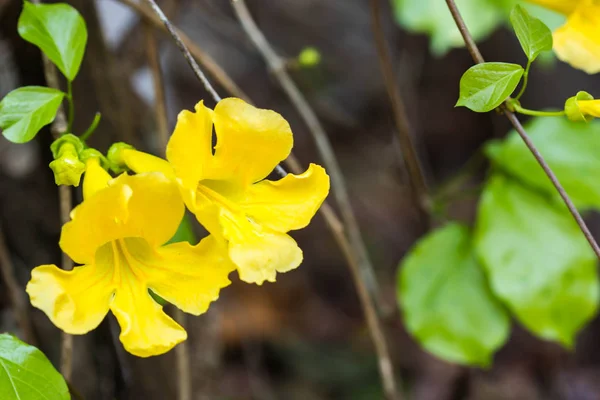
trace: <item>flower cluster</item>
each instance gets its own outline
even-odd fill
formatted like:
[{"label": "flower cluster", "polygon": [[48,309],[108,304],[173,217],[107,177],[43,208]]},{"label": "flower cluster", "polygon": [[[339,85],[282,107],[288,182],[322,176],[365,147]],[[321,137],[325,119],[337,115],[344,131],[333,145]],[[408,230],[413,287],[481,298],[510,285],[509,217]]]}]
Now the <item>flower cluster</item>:
[{"label": "flower cluster", "polygon": [[[73,210],[70,221],[62,229],[60,247],[80,266],[66,272],[53,265],[43,265],[34,269],[27,290],[34,306],[44,311],[56,326],[71,334],[84,334],[98,326],[110,309],[121,326],[120,338],[127,351],[142,357],[161,354],[187,338],[185,330],[162,311],[162,307],[152,298],[150,290],[189,314],[199,315],[207,310],[211,302],[218,298],[220,289],[230,284],[228,274],[236,268],[242,281],[259,284],[275,281],[276,274],[289,271],[299,266],[302,260],[302,251],[287,232],[306,227],[329,192],[329,178],[323,168],[313,164],[301,175],[288,175],[276,182],[265,179],[291,151],[293,139],[289,124],[276,112],[258,109],[239,99],[222,99],[213,110],[198,102],[194,112],[184,111],[179,115],[175,131],[167,145],[167,161],[120,144],[111,155],[137,174],[123,173],[114,179],[103,169],[98,158],[88,158],[83,183],[84,201]],[[210,234],[195,246],[185,243],[166,244],[176,231],[185,211],[185,205]],[[213,127],[217,146],[213,146]]]},{"label": "flower cluster", "polygon": [[567,22],[553,33],[554,49],[559,59],[568,63],[574,67],[585,71],[590,74],[600,73],[600,0],[530,0],[529,1],[551,9],[567,16]]}]

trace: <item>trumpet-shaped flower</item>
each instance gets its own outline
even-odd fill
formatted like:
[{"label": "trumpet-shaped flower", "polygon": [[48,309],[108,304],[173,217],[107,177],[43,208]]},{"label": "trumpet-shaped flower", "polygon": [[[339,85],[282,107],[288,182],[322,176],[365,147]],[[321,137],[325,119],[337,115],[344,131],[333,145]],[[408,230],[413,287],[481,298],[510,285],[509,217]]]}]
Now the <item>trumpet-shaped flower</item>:
[{"label": "trumpet-shaped flower", "polygon": [[[289,174],[280,180],[272,181],[265,179],[281,161],[288,157],[293,145],[293,138],[289,124],[281,115],[269,110],[258,109],[239,99],[229,98],[219,102],[213,111],[199,102],[194,112],[184,111],[179,114],[175,131],[167,145],[167,161],[133,150],[123,150],[122,158],[133,171],[161,171],[177,179],[187,206],[218,241],[226,243],[229,256],[238,269],[240,279],[246,282],[261,284],[265,281],[275,281],[276,273],[286,272],[299,266],[303,257],[301,250],[287,232],[307,226],[329,192],[329,177],[321,166],[313,164],[301,175]],[[213,149],[213,125],[216,136],[216,145]]]},{"label": "trumpet-shaped flower", "polygon": [[559,59],[570,64],[574,67],[591,74],[600,72],[600,0],[529,0],[532,2],[567,15],[567,23],[556,30],[553,35],[554,43],[554,49]]},{"label": "trumpet-shaped flower", "polygon": [[45,312],[55,325],[70,334],[83,334],[97,327],[110,309],[116,317],[121,327],[120,339],[126,350],[137,356],[145,357],[164,353],[187,338],[185,330],[162,311],[162,307],[150,296],[149,288],[184,311],[197,315],[206,311],[212,301],[216,300],[221,289],[230,283],[227,276],[235,267],[218,247],[218,243],[209,237],[195,246],[184,243],[165,244],[176,231],[185,209],[177,185],[160,173],[149,173],[130,176],[123,174],[113,180],[93,157],[88,161],[83,185],[84,201],[71,212],[72,220],[64,225],[61,233],[60,246],[79,266],[70,271],[61,270],[54,265],[43,265],[34,269],[27,290],[33,305]]}]

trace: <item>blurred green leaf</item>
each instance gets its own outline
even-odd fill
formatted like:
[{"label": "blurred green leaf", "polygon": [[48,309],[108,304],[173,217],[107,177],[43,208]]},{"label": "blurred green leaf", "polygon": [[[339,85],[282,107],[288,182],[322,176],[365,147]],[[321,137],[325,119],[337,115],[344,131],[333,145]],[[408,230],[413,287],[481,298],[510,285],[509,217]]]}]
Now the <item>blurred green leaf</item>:
[{"label": "blurred green leaf", "polygon": [[553,40],[552,33],[548,27],[539,19],[531,16],[523,7],[516,5],[513,9],[510,16],[511,22],[522,48],[531,63],[542,52],[552,50]]},{"label": "blurred green leaf", "polygon": [[476,112],[485,112],[490,111],[498,107],[516,88],[525,70],[520,65],[514,64],[495,62],[486,63],[478,64],[468,69],[463,75],[460,81],[460,90],[459,99],[455,106],[464,106]]},{"label": "blurred green leaf", "polygon": [[188,214],[184,214],[184,215],[176,232],[172,238],[170,239],[168,243],[188,242],[189,244],[194,245],[198,243],[198,240],[193,230],[192,224],[190,218]]},{"label": "blurred green leaf", "polygon": [[39,47],[58,68],[68,80],[73,81],[79,70],[84,53],[87,40],[87,32],[85,22],[79,12],[71,6],[63,3],[53,4],[33,4],[25,0],[23,9],[18,22],[18,32],[23,39]]},{"label": "blurred green leaf", "polygon": [[398,297],[406,326],[410,333],[416,337],[423,347],[438,357],[453,362],[469,365],[486,366],[490,364],[493,354],[507,339],[510,326],[508,315],[490,291],[484,275],[474,256],[470,232],[467,227],[452,223],[431,233],[419,242],[402,261],[398,284]]},{"label": "blurred green leaf", "polygon": [[0,334],[0,399],[45,400],[69,400],[70,396],[67,385],[64,379],[56,370],[42,352],[36,348],[27,344],[8,334]]},{"label": "blurred green leaf", "polygon": [[16,143],[24,143],[30,141],[36,136],[40,129],[54,120],[58,109],[64,96],[63,92],[50,88],[35,86],[29,86],[16,89],[9,93],[0,103],[0,128],[3,129],[3,135],[10,141]]},{"label": "blurred green leaf", "polygon": [[[600,121],[594,121],[586,124],[569,121],[565,118],[556,118],[542,117],[533,119],[524,126],[529,135],[554,172],[565,189],[578,208],[585,209],[593,208],[600,209]],[[555,198],[557,202],[562,202],[553,185],[517,133],[513,130],[504,140],[490,142],[486,148],[486,153],[493,161],[500,168],[527,185],[540,190]]]},{"label": "blurred green leaf", "polygon": [[572,217],[563,204],[554,204],[541,194],[529,189],[502,175],[496,175],[491,177],[481,197],[475,237],[476,251],[486,270],[492,289],[497,296],[502,299],[525,327],[541,338],[560,342],[569,348],[573,345],[575,334],[596,314],[599,297],[599,287],[596,266],[596,257]]},{"label": "blurred green leaf", "polygon": [[[464,42],[445,3],[437,0],[392,0],[396,21],[407,30],[412,32],[428,34],[431,40],[431,49],[434,54],[440,56],[444,54],[453,47],[464,47]],[[458,6],[471,34],[477,41],[485,38],[507,19],[510,11],[517,2],[516,0],[455,0]]]}]

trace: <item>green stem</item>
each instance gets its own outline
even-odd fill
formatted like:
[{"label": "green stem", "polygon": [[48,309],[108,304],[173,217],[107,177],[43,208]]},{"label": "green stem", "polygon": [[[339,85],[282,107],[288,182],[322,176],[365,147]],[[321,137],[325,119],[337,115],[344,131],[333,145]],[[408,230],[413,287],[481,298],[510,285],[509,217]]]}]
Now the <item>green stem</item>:
[{"label": "green stem", "polygon": [[88,128],[80,137],[81,140],[85,142],[91,135],[94,132],[98,125],[101,119],[101,114],[98,112],[96,112],[95,116],[91,124]]},{"label": "green stem", "polygon": [[67,83],[68,90],[67,97],[68,102],[69,106],[68,115],[68,128],[67,133],[72,133],[73,131],[74,113],[74,103],[72,89],[72,84],[70,80],[68,80]]},{"label": "green stem", "polygon": [[516,103],[511,104],[514,108],[515,112],[526,115],[542,117],[557,116],[562,116],[566,115],[564,110],[558,111],[543,111],[531,110],[521,107],[518,103],[514,102]]},{"label": "green stem", "polygon": [[528,82],[528,78],[529,72],[531,65],[531,60],[529,60],[526,66],[526,68],[523,77],[523,83],[521,88],[519,92],[515,98],[515,100],[519,100],[524,93],[526,89]]}]

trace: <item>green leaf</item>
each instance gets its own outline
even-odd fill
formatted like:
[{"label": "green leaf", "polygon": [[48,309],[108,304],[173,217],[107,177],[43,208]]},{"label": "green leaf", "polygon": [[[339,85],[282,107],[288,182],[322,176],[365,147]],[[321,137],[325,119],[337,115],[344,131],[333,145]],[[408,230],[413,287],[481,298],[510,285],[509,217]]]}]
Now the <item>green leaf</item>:
[{"label": "green leaf", "polygon": [[84,53],[87,40],[87,32],[85,22],[79,12],[71,6],[63,3],[53,4],[41,4],[35,5],[25,0],[23,9],[18,22],[18,32],[23,39],[39,47],[58,68],[68,80],[73,81],[79,70]]},{"label": "green leaf", "polygon": [[533,17],[520,5],[516,5],[510,15],[510,19],[521,46],[530,62],[534,61],[541,52],[552,50],[553,43],[552,34],[550,30],[540,19]]},{"label": "green leaf", "polygon": [[63,92],[50,88],[35,86],[29,86],[16,89],[9,93],[0,103],[0,128],[3,129],[3,134],[9,141],[17,143],[24,143],[33,139],[41,128],[53,121],[64,96]]},{"label": "green leaf", "polygon": [[484,275],[474,256],[470,232],[466,227],[453,223],[431,233],[419,242],[403,260],[399,276],[398,289],[399,303],[403,311],[404,322],[410,333],[415,336],[425,349],[442,359],[463,364],[486,366],[490,364],[493,353],[506,341],[509,333],[510,323],[506,312],[490,292]]},{"label": "green leaf", "polygon": [[[464,42],[446,5],[438,0],[392,0],[396,20],[399,25],[411,32],[429,34],[431,41],[431,51],[438,56],[444,55],[450,48],[463,47]],[[516,0],[456,0],[457,4],[472,36],[478,41],[484,39],[488,36],[507,19],[511,9],[516,4]]]},{"label": "green leaf", "polygon": [[476,251],[486,270],[493,292],[502,299],[523,325],[537,336],[548,340],[557,341],[568,347],[573,345],[575,334],[598,312],[599,288],[595,255],[564,205],[551,203],[547,198],[502,175],[496,175],[491,177],[481,197],[475,237]]},{"label": "green leaf", "polygon": [[197,238],[193,230],[189,215],[185,214],[182,219],[174,236],[170,239],[168,243],[189,242],[192,246],[198,243]]},{"label": "green leaf", "polygon": [[56,370],[42,352],[36,348],[27,344],[8,334],[0,334],[0,399],[45,400],[66,400],[70,399],[68,388],[64,379]]},{"label": "green leaf", "polygon": [[[557,118],[541,117],[532,119],[525,127],[527,132],[556,175],[567,192],[578,208],[583,209],[588,209],[592,208],[600,210],[600,120],[587,123],[570,122],[565,118]],[[562,202],[553,185],[517,133],[513,130],[504,140],[490,142],[486,148],[486,153],[498,167],[527,185],[544,192],[548,195],[554,197],[557,202]]]},{"label": "green leaf", "polygon": [[456,106],[464,106],[476,112],[487,112],[496,108],[505,101],[516,88],[524,72],[523,68],[519,65],[515,64],[495,62],[489,62],[476,65],[468,69],[463,75],[460,81],[460,90],[459,99]]}]

